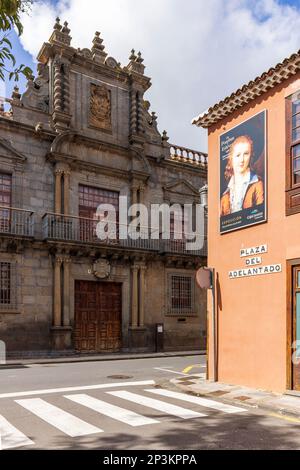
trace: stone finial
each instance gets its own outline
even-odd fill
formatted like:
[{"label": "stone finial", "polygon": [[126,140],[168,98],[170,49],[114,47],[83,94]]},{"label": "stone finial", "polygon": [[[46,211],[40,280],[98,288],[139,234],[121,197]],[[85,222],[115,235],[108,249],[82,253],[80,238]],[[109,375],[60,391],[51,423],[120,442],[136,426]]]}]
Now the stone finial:
[{"label": "stone finial", "polygon": [[11,104],[18,107],[19,106],[21,106],[21,95],[19,91],[19,89],[17,85],[15,85],[11,96],[12,99],[10,100]]},{"label": "stone finial", "polygon": [[57,16],[56,21],[53,28],[54,30],[61,31],[62,27],[60,23],[60,18],[58,17]]},{"label": "stone finial", "polygon": [[151,122],[152,128],[153,126],[156,130],[157,128],[157,119],[158,119],[156,114],[157,113],[153,112],[151,114]]},{"label": "stone finial", "polygon": [[99,63],[104,63],[107,56],[107,52],[104,52],[105,47],[103,44],[103,40],[100,36],[101,32],[96,31],[95,34],[93,41],[92,51],[93,57],[92,55],[93,60],[94,60]]},{"label": "stone finial", "polygon": [[156,122],[157,120],[157,116],[155,112],[153,111],[152,110],[151,117],[153,122]]},{"label": "stone finial", "polygon": [[141,63],[145,60],[142,57],[140,50],[136,56],[135,51],[136,50],[132,49],[131,54],[129,58],[130,61],[127,67],[128,70],[142,75],[144,74],[145,66]]},{"label": "stone finial", "polygon": [[60,20],[57,16],[53,29],[53,31],[49,40],[50,43],[59,43],[66,46],[70,46],[71,42],[70,30],[68,27],[68,23],[64,21],[64,26],[60,25]]},{"label": "stone finial", "polygon": [[68,27],[68,22],[65,21],[64,23],[64,27],[62,29],[62,33],[67,34],[65,35],[69,35],[70,31],[70,29]]},{"label": "stone finial", "polygon": [[103,44],[103,40],[100,36],[101,33],[97,31],[95,32],[95,36],[93,40],[93,49],[95,49],[103,51],[105,48],[105,46]]},{"label": "stone finial", "polygon": [[135,54],[135,50],[133,49],[132,48],[131,53],[129,57],[130,62],[131,61],[135,61],[137,58],[137,56]]},{"label": "stone finial", "polygon": [[144,60],[141,55],[141,53],[139,50],[136,60],[137,63],[142,64],[142,63]]},{"label": "stone finial", "polygon": [[167,132],[165,129],[162,134],[162,142],[166,142],[170,139],[169,138],[167,134]]},{"label": "stone finial", "polygon": [[17,85],[15,85],[11,96],[12,96],[12,99],[15,100],[19,101],[21,97],[21,94],[19,93],[19,89]]}]

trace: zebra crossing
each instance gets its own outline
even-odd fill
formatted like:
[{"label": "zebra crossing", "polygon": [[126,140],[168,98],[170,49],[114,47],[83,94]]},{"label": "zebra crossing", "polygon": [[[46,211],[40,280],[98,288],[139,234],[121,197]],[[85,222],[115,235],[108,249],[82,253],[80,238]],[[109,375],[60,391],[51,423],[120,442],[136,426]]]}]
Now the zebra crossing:
[{"label": "zebra crossing", "polygon": [[[131,392],[120,384],[101,384],[101,386],[91,386],[51,390],[49,395],[42,390],[40,394],[43,398],[36,396],[38,391],[24,392],[21,399],[21,392],[6,394],[4,398],[9,398],[17,416],[20,410],[26,410],[26,420],[30,419],[32,415],[48,425],[55,431],[72,438],[94,435],[102,435],[108,431],[103,424],[104,417],[124,425],[124,433],[128,428],[159,425],[162,421],[171,417],[183,420],[209,418],[209,413],[213,412],[230,414],[243,413],[247,409],[202,397],[198,397],[167,389],[159,388],[148,388],[150,381]],[[7,416],[6,409],[2,408],[0,399],[0,449],[10,449],[36,445],[36,438],[31,436],[28,437],[20,425],[20,421],[16,424]],[[88,411],[88,419],[81,419],[83,409]],[[93,425],[89,420],[93,411]],[[59,399],[59,405],[50,403]],[[82,391],[87,393],[73,393],[77,391]],[[109,388],[117,388],[117,390],[109,390]],[[91,393],[101,395],[95,397]],[[151,417],[154,411],[156,416]]]}]

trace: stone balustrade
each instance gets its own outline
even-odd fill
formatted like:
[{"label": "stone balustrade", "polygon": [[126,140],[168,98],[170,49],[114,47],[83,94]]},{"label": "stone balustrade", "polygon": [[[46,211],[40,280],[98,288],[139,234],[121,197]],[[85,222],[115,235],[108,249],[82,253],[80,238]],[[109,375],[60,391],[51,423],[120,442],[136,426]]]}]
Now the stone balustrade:
[{"label": "stone balustrade", "polygon": [[201,167],[204,169],[207,169],[208,157],[205,153],[187,148],[171,144],[170,149],[170,159],[177,162],[190,164]]}]

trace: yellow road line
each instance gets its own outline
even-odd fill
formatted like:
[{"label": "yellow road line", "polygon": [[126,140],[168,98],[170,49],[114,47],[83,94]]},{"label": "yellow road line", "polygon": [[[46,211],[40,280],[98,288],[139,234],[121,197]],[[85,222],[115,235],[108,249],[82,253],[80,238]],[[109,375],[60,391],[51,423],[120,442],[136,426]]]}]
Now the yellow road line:
[{"label": "yellow road line", "polygon": [[269,416],[270,416],[282,419],[287,421],[296,423],[300,424],[300,419],[292,417],[279,414],[275,413],[270,413]]},{"label": "yellow road line", "polygon": [[197,365],[192,365],[185,368],[182,372],[183,373],[187,373],[185,374],[189,373],[190,370],[196,367],[201,367],[201,364],[195,364]]}]

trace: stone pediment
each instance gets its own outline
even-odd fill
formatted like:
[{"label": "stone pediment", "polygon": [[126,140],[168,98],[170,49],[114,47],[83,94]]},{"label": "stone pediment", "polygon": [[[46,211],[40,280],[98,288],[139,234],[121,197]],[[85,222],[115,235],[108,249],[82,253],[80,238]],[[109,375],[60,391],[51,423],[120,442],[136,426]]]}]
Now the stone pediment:
[{"label": "stone pediment", "polygon": [[0,159],[4,158],[16,161],[19,163],[22,163],[26,161],[26,157],[15,149],[9,141],[5,139],[0,137]]},{"label": "stone pediment", "polygon": [[181,180],[173,181],[164,186],[164,191],[167,193],[173,193],[190,196],[191,197],[195,197],[199,198],[199,190],[186,180],[184,179],[179,179]]}]

